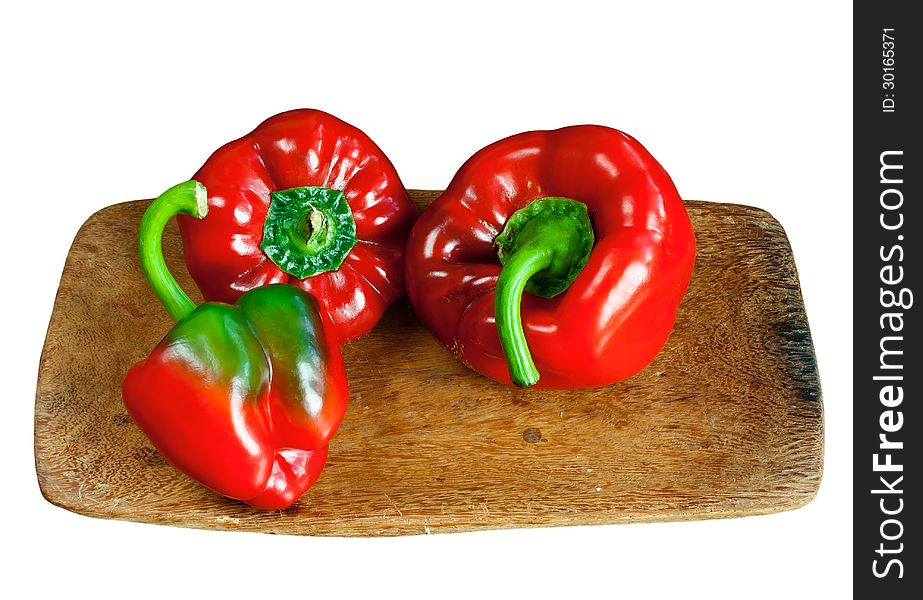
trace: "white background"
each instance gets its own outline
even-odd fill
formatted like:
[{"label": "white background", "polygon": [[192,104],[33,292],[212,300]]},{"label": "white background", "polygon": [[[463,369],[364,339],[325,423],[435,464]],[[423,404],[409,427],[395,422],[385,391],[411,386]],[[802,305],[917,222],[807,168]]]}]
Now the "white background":
[{"label": "white background", "polygon": [[[553,3],[428,5],[388,10],[387,4],[260,2],[260,9],[158,2],[143,9],[87,3],[17,3],[0,14],[2,158],[3,355],[2,478],[4,588],[20,586],[68,597],[154,597],[183,591],[240,595],[406,597],[609,597],[845,597],[851,581],[851,82],[852,25],[849,2],[777,2],[760,9],[741,2],[639,2],[587,4],[571,0]],[[191,175],[213,150],[276,112],[296,107],[321,107],[362,128],[388,153],[409,188],[443,188],[463,160],[486,143],[519,131],[589,122],[619,127],[639,138],[667,169],[684,198],[750,204],[770,210],[786,228],[794,249],[822,376],[827,436],[825,475],[817,499],[801,510],[765,517],[690,523],[520,530],[368,540],[322,539],[197,531],[85,518],[52,506],[39,495],[32,454],[33,401],[39,356],[60,272],[72,237],[87,216],[110,203],[153,196]]]}]

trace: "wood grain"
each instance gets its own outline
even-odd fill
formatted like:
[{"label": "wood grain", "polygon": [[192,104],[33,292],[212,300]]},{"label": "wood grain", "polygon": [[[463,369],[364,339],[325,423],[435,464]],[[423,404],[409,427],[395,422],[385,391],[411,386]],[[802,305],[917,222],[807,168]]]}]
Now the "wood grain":
[{"label": "wood grain", "polygon": [[[332,446],[322,479],[294,506],[284,511],[263,512],[213,494],[167,465],[127,415],[120,400],[121,380],[128,367],[149,352],[172,325],[143,279],[135,257],[135,234],[147,200],[110,206],[93,215],[80,229],[67,258],[41,359],[35,407],[35,461],[41,492],[53,504],[89,516],[204,528],[293,534],[359,536],[432,533],[495,528],[702,519],[770,513],[800,507],[815,497],[822,473],[823,417],[817,369],[792,253],[783,229],[767,212],[746,206],[687,202],[700,245],[695,272],[668,344],[646,370],[625,382],[591,391],[555,392],[509,389],[475,374],[453,359],[417,321],[406,300],[391,308],[373,332],[343,349],[351,386],[350,408]],[[195,290],[182,265],[179,235],[171,225],[163,240],[167,260],[187,290]],[[420,207],[427,205],[439,192],[411,192]]]}]

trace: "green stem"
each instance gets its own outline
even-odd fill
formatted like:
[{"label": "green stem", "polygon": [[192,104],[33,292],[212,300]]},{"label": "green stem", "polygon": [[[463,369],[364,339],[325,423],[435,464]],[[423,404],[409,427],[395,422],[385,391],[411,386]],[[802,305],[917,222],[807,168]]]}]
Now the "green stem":
[{"label": "green stem", "polygon": [[510,375],[514,384],[521,387],[533,386],[539,379],[539,374],[534,364],[525,336],[521,320],[521,298],[527,283],[532,276],[548,267],[551,262],[553,250],[541,244],[532,244],[527,247],[521,247],[503,268],[497,282],[495,297],[495,317],[501,342],[507,362]]},{"label": "green stem", "polygon": [[176,185],[167,190],[151,203],[141,221],[139,235],[139,254],[142,271],[159,300],[174,321],[179,321],[193,311],[197,307],[181,288],[170,272],[164,260],[161,244],[163,231],[168,221],[177,214],[185,214],[198,218],[204,218],[207,213],[207,195],[205,187],[196,181],[188,181]]},{"label": "green stem", "polygon": [[534,385],[540,378],[531,354],[521,322],[521,301],[524,290],[542,297],[552,297],[566,290],[579,274],[588,260],[595,239],[585,204],[565,198],[549,197],[537,199],[512,215],[495,241],[503,268],[498,279],[495,294],[495,317],[501,344],[513,384],[522,387]]}]

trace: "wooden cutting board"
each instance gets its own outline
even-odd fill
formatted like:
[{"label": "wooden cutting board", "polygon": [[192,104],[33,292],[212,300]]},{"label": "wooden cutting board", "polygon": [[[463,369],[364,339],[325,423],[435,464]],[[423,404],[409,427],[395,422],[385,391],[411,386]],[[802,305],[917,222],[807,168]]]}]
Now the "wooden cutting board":
[{"label": "wooden cutting board", "polygon": [[[823,414],[816,362],[791,249],[782,227],[767,212],[746,206],[687,202],[698,240],[697,266],[669,341],[651,365],[631,379],[602,389],[558,392],[505,388],[463,367],[419,324],[406,300],[391,308],[373,332],[343,348],[352,393],[346,417],[331,445],[328,463],[318,483],[292,508],[267,513],[216,495],[168,466],[126,414],[120,398],[121,379],[131,364],[145,357],[172,325],[146,284],[136,260],[136,231],[148,200],[112,205],[93,215],[78,231],[65,265],[40,363],[35,410],[35,460],[40,489],[49,502],[84,515],[201,528],[313,535],[369,536],[449,532],[495,528],[703,519],[763,514],[802,507],[815,496],[822,474]],[[187,291],[196,291],[182,264],[180,237],[172,223],[162,242],[168,262]],[[427,206],[439,192],[411,191],[419,207]]]}]

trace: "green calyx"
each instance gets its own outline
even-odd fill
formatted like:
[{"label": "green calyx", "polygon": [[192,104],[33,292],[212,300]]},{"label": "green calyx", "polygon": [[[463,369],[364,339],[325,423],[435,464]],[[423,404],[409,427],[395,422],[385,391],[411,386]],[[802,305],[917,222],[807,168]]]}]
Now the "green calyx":
[{"label": "green calyx", "polygon": [[151,203],[142,218],[139,233],[139,256],[142,270],[154,292],[173,320],[178,321],[191,313],[197,307],[190,298],[185,294],[168,269],[163,256],[161,244],[162,234],[167,222],[176,214],[185,214],[198,218],[204,218],[208,212],[206,188],[200,183],[191,180],[176,185],[166,191]]},{"label": "green calyx", "polygon": [[540,377],[532,359],[521,322],[521,298],[524,291],[541,297],[550,298],[566,290],[578,276],[588,261],[594,242],[594,236],[586,205],[574,200],[558,197],[548,197],[535,200],[512,215],[495,241],[503,268],[497,282],[495,297],[495,317],[501,344],[513,383],[522,387],[534,385]]},{"label": "green calyx", "polygon": [[321,187],[306,186],[273,192],[265,222],[263,240],[260,247],[279,268],[297,278],[302,279],[339,268],[357,241],[355,220],[343,192]]}]

